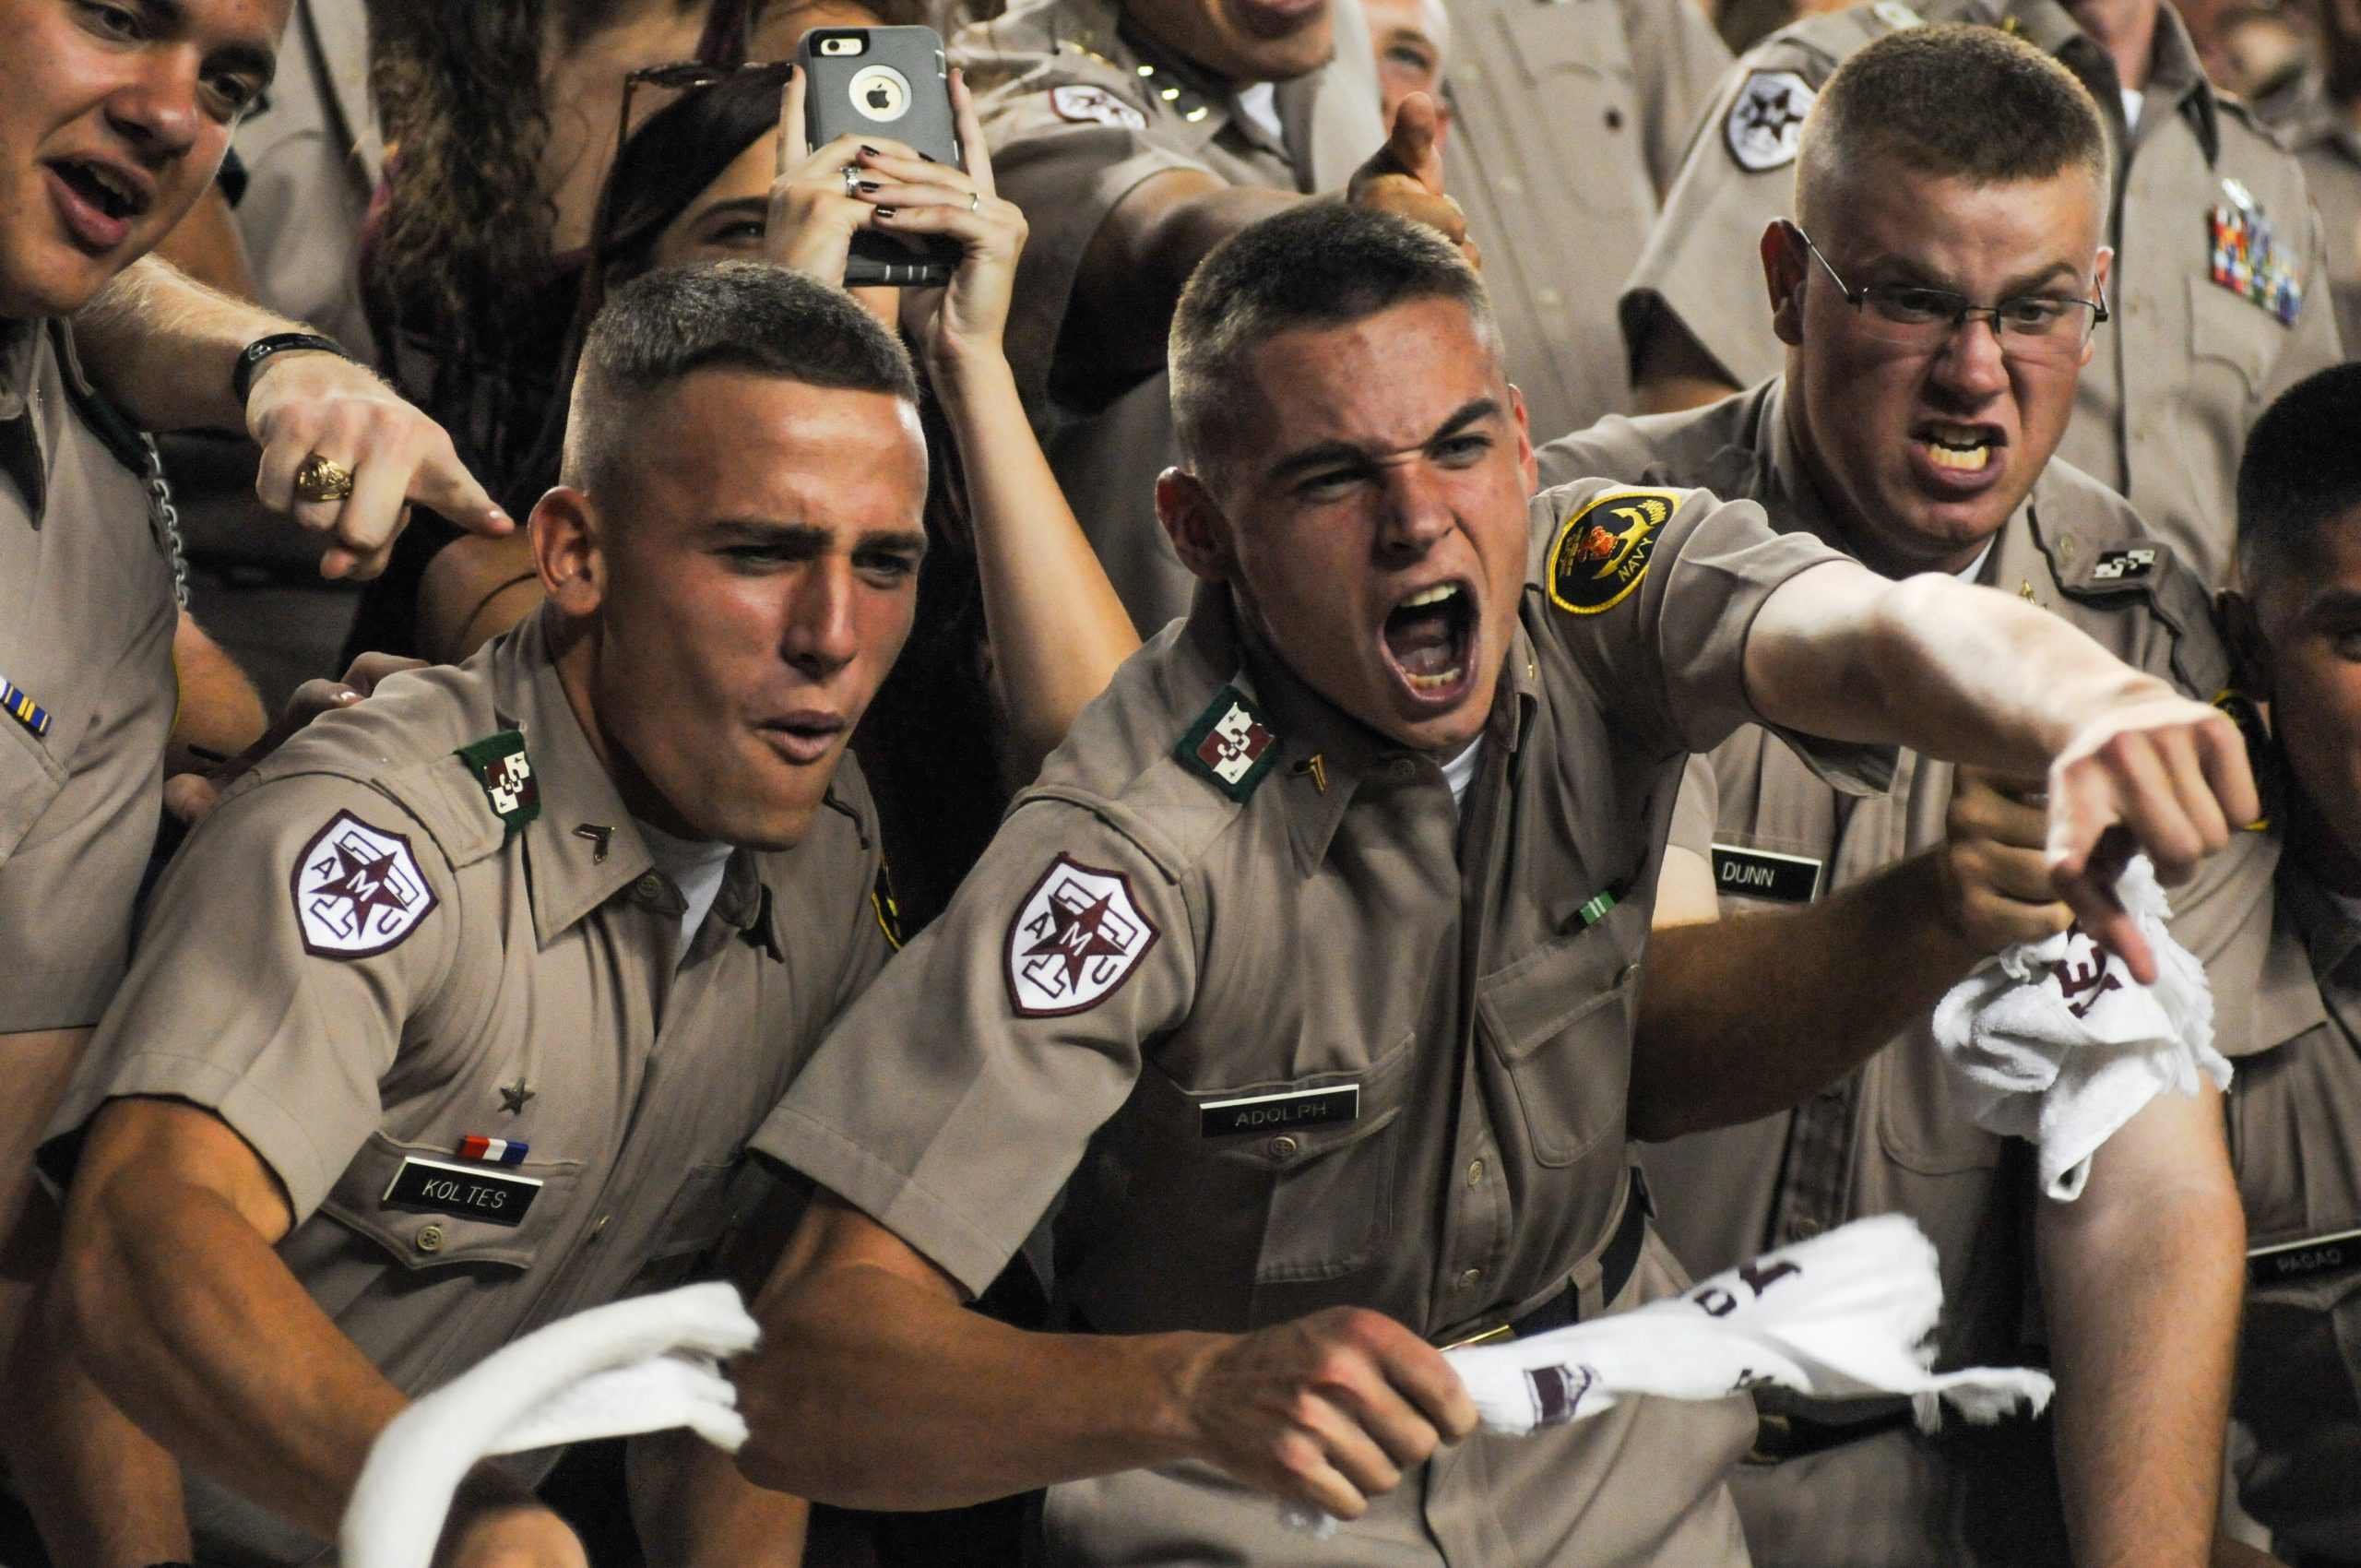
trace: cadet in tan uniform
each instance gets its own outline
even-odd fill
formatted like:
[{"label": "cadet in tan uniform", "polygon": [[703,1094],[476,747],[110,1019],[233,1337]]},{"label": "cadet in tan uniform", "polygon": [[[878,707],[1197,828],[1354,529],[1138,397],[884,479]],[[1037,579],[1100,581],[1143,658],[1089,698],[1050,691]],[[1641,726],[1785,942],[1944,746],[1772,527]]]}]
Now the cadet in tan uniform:
[{"label": "cadet in tan uniform", "polygon": [[[741,1149],[834,1016],[877,970],[890,944],[873,813],[843,746],[910,627],[926,474],[911,368],[899,345],[843,292],[771,266],[741,263],[657,273],[618,294],[587,341],[561,486],[537,507],[533,539],[549,604],[465,666],[401,678],[290,742],[215,808],[160,885],[139,953],[48,1151],[74,1168],[59,1287],[86,1365],[112,1398],[188,1467],[196,1549],[210,1561],[302,1562],[320,1548],[378,1431],[404,1404],[528,1328],[678,1276],[723,1230]],[[126,1500],[121,1432],[86,1434],[77,1484],[38,1504],[89,1531],[145,1510],[153,1557],[188,1556],[173,1489]],[[481,1477],[472,1550],[571,1549],[562,1526]],[[801,1506],[775,1498],[777,1561],[792,1562]]]},{"label": "cadet in tan uniform", "polygon": [[1369,37],[1356,0],[1020,0],[1003,16],[959,33],[953,53],[980,91],[1000,192],[1023,208],[1030,226],[1009,332],[1009,356],[1055,472],[1123,602],[1145,636],[1187,610],[1191,581],[1155,520],[1154,482],[1174,455],[1163,350],[1175,300],[1194,264],[1226,234],[1311,192],[1342,192],[1458,229],[1459,215],[1440,195],[1442,170],[1424,139],[1432,109],[1414,111],[1385,155]]},{"label": "cadet in tan uniform", "polygon": [[[1744,262],[1770,223],[1793,211],[1792,163],[1805,113],[1836,65],[1873,39],[1928,22],[2003,26],[2054,55],[2092,90],[2117,151],[2107,240],[2123,257],[2110,280],[2109,316],[2082,381],[2061,456],[2122,495],[2205,585],[2220,584],[2229,567],[2234,479],[2244,432],[2278,390],[2340,357],[2319,232],[2298,166],[2237,101],[2219,95],[2204,79],[2182,21],[2162,0],[2060,5],[2058,0],[1880,0],[1798,21],[1750,52],[1728,76],[1698,129],[1653,237],[1631,273],[1621,308],[1643,409],[1687,408],[1766,378],[1779,369],[1779,345],[1765,323],[1758,275]],[[1967,107],[1949,92],[1916,110],[1939,118]]]},{"label": "cadet in tan uniform", "polygon": [[[1240,1561],[1331,1564],[1742,1562],[1744,1550],[1720,1483],[1751,1431],[1744,1404],[1636,1402],[1526,1443],[1468,1436],[1474,1413],[1435,1346],[1505,1327],[1525,1333],[1679,1290],[1624,1149],[1633,1000],[1663,839],[1684,754],[1748,721],[1930,743],[2036,772],[2054,753],[2063,866],[2122,814],[2177,862],[2224,839],[2092,746],[2106,727],[2208,802],[2193,758],[2217,758],[2229,813],[2254,807],[2228,721],[2130,672],[2065,625],[1999,595],[1938,580],[1889,585],[1803,536],[1774,537],[1752,505],[1584,482],[1535,496],[1532,458],[1477,279],[1450,245],[1419,225],[1337,204],[1310,204],[1234,237],[1200,268],[1175,320],[1174,387],[1187,466],[1163,477],[1158,505],[1204,588],[1191,616],[1131,660],[1020,802],[961,895],[833,1034],[754,1144],[825,1188],[764,1297],[765,1348],[741,1373],[751,1479],[866,1506],[931,1506],[1049,1484],[1050,1561],[1082,1563]],[[1051,1246],[1058,1299],[1080,1334],[1020,1336],[962,1312],[1064,1192]],[[1269,1492],[1353,1520],[1329,1539],[1281,1528]],[[1797,738],[1837,771],[1872,778],[1880,755]]]},{"label": "cadet in tan uniform", "polygon": [[2278,870],[2279,923],[2271,981],[2297,994],[2312,1026],[2297,1039],[2240,1067],[2229,1102],[2231,1144],[2248,1218],[2248,1297],[2236,1408],[2253,1447],[2238,1456],[2239,1502],[2272,1532],[2274,1557],[2303,1568],[2361,1562],[2361,1502],[2353,1460],[2361,1430],[2361,1344],[2355,1336],[2361,1297],[2361,705],[2354,650],[2361,593],[2361,448],[2352,437],[2361,415],[2361,366],[2345,365],[2309,379],[2284,396],[2256,426],[2240,472],[2239,594],[2225,609],[2255,697],[2269,704],[2280,789],[2272,808],[2285,840]]},{"label": "cadet in tan uniform", "polygon": [[[2106,1150],[2076,1205],[2035,1204],[2023,1152],[1974,1125],[1927,1028],[1934,1002],[1994,950],[2063,929],[2042,869],[2039,814],[1987,780],[1955,796],[1951,766],[1909,754],[1882,799],[1846,801],[1766,731],[1749,728],[1691,765],[1676,815],[1658,920],[1756,916],[1668,940],[1643,1009],[1743,996],[1745,1015],[1723,1021],[1756,1042],[1791,1028],[1831,1053],[1864,1038],[1893,1042],[1792,1112],[1651,1148],[1644,1161],[1672,1246],[1691,1273],[1710,1273],[1867,1214],[1908,1212],[1938,1245],[1947,1289],[1940,1365],[2024,1360],[2036,1245],[2059,1393],[2056,1467],[2047,1430],[2030,1424],[1921,1436],[1900,1407],[1865,1414],[1769,1398],[1757,1459],[1733,1484],[1759,1564],[2069,1563],[2069,1535],[2086,1562],[2201,1564],[2211,1539],[2236,1309],[2236,1206],[2214,1092],[2155,1099]],[[1543,450],[1544,479],[1590,473],[1759,500],[1776,527],[1832,542],[1886,576],[1949,572],[2048,609],[2131,665],[2201,700],[2232,683],[2203,589],[2118,497],[2052,455],[2068,422],[2104,277],[2105,128],[2087,92],[2046,53],[1992,30],[1949,27],[1902,31],[1854,53],[1823,88],[1804,131],[1797,177],[1800,220],[1765,243],[1763,267],[1787,372],[1752,391],[1689,413],[1610,422]],[[2209,966],[2219,1047],[2232,1055],[2285,1038],[2253,983],[2269,934],[2270,843],[2247,834],[2174,896],[2176,938]],[[1958,107],[1931,122],[1920,106],[1947,90]]]},{"label": "cadet in tan uniform", "polygon": [[2323,221],[2327,275],[2337,303],[2340,333],[2348,355],[2361,348],[2361,6],[2353,0],[2328,0],[2320,6],[2322,69],[2307,69],[2286,91],[2272,95],[2269,104],[2258,103],[2303,168],[2307,184]]},{"label": "cadet in tan uniform", "polygon": [[[173,721],[174,542],[142,479],[146,452],[133,423],[90,395],[93,382],[143,423],[246,424],[265,444],[264,498],[289,506],[304,457],[318,450],[369,481],[359,496],[302,504],[303,521],[335,536],[331,554],[394,529],[407,496],[439,496],[480,527],[498,516],[451,458],[439,431],[360,370],[329,354],[294,352],[282,319],[209,297],[145,256],[212,178],[236,120],[270,79],[286,0],[190,0],[122,38],[112,26],[125,12],[40,0],[0,2],[0,1239],[13,1229],[30,1178],[30,1151],[124,967],[134,898],[160,812],[164,742]],[[0,1348],[12,1334],[18,1287],[0,1280]]]},{"label": "cadet in tan uniform", "polygon": [[1643,247],[1697,119],[1732,59],[1701,6],[1690,0],[1451,0],[1452,52],[1445,72],[1453,130],[1444,147],[1445,186],[1466,209],[1469,233],[1481,249],[1487,288],[1501,320],[1510,378],[1523,395],[1536,436],[1552,438],[1633,407],[1627,362],[1616,319],[1624,265]]}]

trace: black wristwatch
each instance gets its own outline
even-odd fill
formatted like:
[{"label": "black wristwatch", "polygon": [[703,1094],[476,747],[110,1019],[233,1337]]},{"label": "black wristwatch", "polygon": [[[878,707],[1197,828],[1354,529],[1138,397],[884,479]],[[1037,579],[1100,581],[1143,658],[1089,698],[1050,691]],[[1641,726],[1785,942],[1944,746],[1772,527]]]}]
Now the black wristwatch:
[{"label": "black wristwatch", "polygon": [[249,397],[253,376],[263,361],[277,353],[296,350],[327,352],[349,361],[352,356],[334,339],[319,334],[307,332],[291,332],[267,335],[249,343],[237,357],[231,374],[231,386],[235,398],[243,409]]}]

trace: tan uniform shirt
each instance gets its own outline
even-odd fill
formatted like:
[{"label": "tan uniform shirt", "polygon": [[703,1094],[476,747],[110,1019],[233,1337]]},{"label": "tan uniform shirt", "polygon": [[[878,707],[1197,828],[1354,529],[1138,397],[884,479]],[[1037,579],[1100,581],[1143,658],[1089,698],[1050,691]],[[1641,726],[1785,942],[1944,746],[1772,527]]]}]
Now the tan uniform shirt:
[{"label": "tan uniform shirt", "polygon": [[1632,404],[1627,362],[1616,320],[1620,262],[1599,265],[1595,257],[1630,257],[1643,245],[1695,120],[1732,58],[1695,0],[1448,0],[1453,30],[1446,87],[1453,119],[1444,151],[1446,185],[1466,213],[1502,336],[1509,376],[1524,395],[1536,441],[1579,429]]},{"label": "tan uniform shirt", "polygon": [[2272,123],[2302,166],[2310,195],[2322,218],[2328,274],[2337,304],[2340,333],[2348,355],[2361,348],[2361,131],[2347,107],[2331,102],[2319,72],[2308,70],[2292,90],[2257,107]]},{"label": "tan uniform shirt", "polygon": [[1114,0],[1020,0],[1003,17],[957,34],[953,55],[986,91],[981,104],[999,191],[1022,208],[1030,225],[1007,332],[1008,354],[1056,475],[1121,600],[1145,636],[1187,610],[1192,584],[1154,515],[1156,476],[1175,460],[1167,378],[1161,372],[1123,388],[1094,384],[1094,367],[1062,343],[1076,275],[1092,238],[1117,204],[1145,178],[1180,168],[1207,172],[1231,184],[1307,193],[1338,190],[1382,143],[1372,46],[1357,0],[1335,0],[1336,54],[1323,71],[1277,86],[1275,103],[1285,135],[1275,139],[1238,108],[1235,99],[1124,23]]},{"label": "tan uniform shirt", "polygon": [[[880,862],[867,793],[848,759],[804,843],[786,853],[734,853],[713,907],[676,968],[682,897],[660,873],[568,706],[535,617],[462,666],[397,678],[360,707],[319,719],[262,766],[194,835],[159,887],[136,963],[53,1134],[77,1129],[112,1096],[170,1095],[212,1110],[251,1145],[286,1190],[296,1223],[279,1255],[338,1325],[406,1394],[433,1388],[525,1331],[623,1295],[674,1283],[727,1225],[742,1146],[834,1017],[881,967],[887,945],[872,899]],[[192,1482],[201,1553],[260,1562],[301,1561],[316,1545]],[[513,832],[460,747],[513,730],[528,747],[529,779],[504,778],[510,803],[537,785],[540,815]],[[470,1135],[523,1146],[515,1164],[462,1153]]]},{"label": "tan uniform shirt", "polygon": [[0,323],[0,1034],[95,1025],[125,968],[136,894],[160,818],[162,754],[177,702],[171,646],[177,618],[169,547],[153,519],[142,481],[69,401],[68,382],[88,392],[63,323]]},{"label": "tan uniform shirt", "polygon": [[[1672,1293],[1686,1282],[1652,1238],[1627,1289],[1601,1301],[1602,1254],[1628,1200],[1625,1117],[1637,972],[1682,756],[1750,719],[1740,665],[1750,616],[1778,583],[1832,556],[1813,540],[1771,538],[1757,509],[1676,493],[1612,493],[1588,483],[1539,496],[1522,622],[1462,814],[1433,758],[1403,751],[1330,707],[1240,636],[1227,597],[1214,591],[1121,670],[1017,804],[961,894],[826,1043],[754,1144],[843,1195],[979,1292],[1063,1191],[1053,1246],[1057,1298],[1101,1332],[1244,1331],[1342,1303],[1380,1309],[1441,1343],[1576,1289],[1583,1316]],[[1476,1439],[1443,1455],[1326,1543],[1279,1528],[1275,1505],[1189,1464],[1053,1489],[1047,1513],[1053,1561],[1085,1564],[1249,1561],[1294,1564],[1699,1564],[1744,1561],[1720,1481],[1751,1430],[1744,1402],[1641,1402],[1530,1440]],[[1880,754],[1830,747],[1837,764],[1875,777]]]},{"label": "tan uniform shirt", "polygon": [[[2323,282],[2321,238],[2297,163],[2233,101],[2207,86],[2183,25],[2170,6],[2159,10],[2154,63],[2135,130],[2127,133],[2112,61],[2055,0],[1937,0],[1914,10],[1900,0],[1881,0],[1806,19],[1775,34],[1739,61],[1699,129],[1653,239],[1633,269],[1622,304],[1624,331],[1634,343],[1655,310],[1669,311],[1741,386],[1781,372],[1785,355],[1772,330],[1757,252],[1764,227],[1793,211],[1794,151],[1803,109],[1845,56],[1894,29],[1926,21],[2010,21],[2082,79],[2107,119],[2118,159],[2109,307],[2058,456],[2130,499],[2140,517],[2209,585],[2224,581],[2235,529],[2235,474],[2248,428],[2281,389],[2340,359],[2331,302]],[[2258,294],[2214,281],[2215,233],[2242,229],[2254,240],[2267,225],[2271,243],[2247,244],[2244,263],[2295,285],[2292,319],[2284,321]],[[2234,244],[2223,260],[2239,277]]]},{"label": "tan uniform shirt", "polygon": [[2273,954],[2308,1004],[2313,1027],[2288,1044],[2240,1066],[2229,1100],[2231,1145],[2248,1218],[2248,1289],[2235,1412],[2255,1442],[2239,1465],[2239,1500],[2249,1514],[2272,1529],[2283,1556],[2297,1550],[2336,1561],[2361,1560],[2361,1488],[2356,1488],[2353,1455],[2361,1441],[2361,904],[2320,889],[2291,859],[2279,871],[2280,942]]},{"label": "tan uniform shirt", "polygon": [[[1644,1158],[1668,1241],[1692,1273],[1712,1272],[1858,1217],[1897,1211],[1912,1215],[1940,1250],[1946,1299],[1939,1364],[2018,1364],[2027,1359],[2031,1196],[2025,1150],[1974,1125],[1923,1025],[1796,1111],[1648,1148]],[[2046,1428],[2018,1421],[1931,1443],[1902,1430],[1743,1475],[1735,1488],[1758,1563],[2064,1563]],[[1841,798],[1762,729],[1748,728],[1689,766],[1671,840],[1712,863],[1726,916],[1804,904],[1943,842],[1952,766],[1904,752],[1892,792],[1872,802]],[[1981,580],[2054,611],[2122,659],[2209,700],[2226,685],[2230,668],[2200,587],[2118,497],[2059,461],[2051,463],[1985,557]],[[1762,503],[1776,526],[1842,544],[1788,435],[1779,379],[1700,410],[1603,425],[1544,452],[1544,476],[1594,472],[1633,482],[1701,485]],[[2251,834],[2209,862],[2196,883],[2172,890],[2175,935],[2207,964],[2217,1004],[2217,1044],[2233,1056],[2282,1038],[2253,984],[2269,938],[2270,839]]]},{"label": "tan uniform shirt", "polygon": [[372,351],[372,339],[361,297],[357,263],[362,232],[385,156],[367,95],[367,26],[363,0],[299,0],[288,27],[276,76],[262,105],[241,119],[231,144],[247,172],[247,184],[234,211],[261,303],[314,325],[365,361]]}]

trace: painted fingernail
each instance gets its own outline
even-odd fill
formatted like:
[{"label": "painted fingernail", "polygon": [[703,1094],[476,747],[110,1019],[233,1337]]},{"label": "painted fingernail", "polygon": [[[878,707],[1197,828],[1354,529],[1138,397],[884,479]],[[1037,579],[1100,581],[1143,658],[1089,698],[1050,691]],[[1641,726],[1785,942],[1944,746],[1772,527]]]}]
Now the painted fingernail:
[{"label": "painted fingernail", "polygon": [[866,144],[861,144],[860,148],[861,152],[870,156],[882,156],[878,148]]},{"label": "painted fingernail", "polygon": [[873,194],[881,189],[880,183],[872,181],[861,181],[857,183],[857,189],[863,193]]},{"label": "painted fingernail", "polygon": [[926,153],[921,150],[919,154],[922,160],[931,163],[936,163],[940,161],[931,155]]},{"label": "painted fingernail", "polygon": [[895,216],[897,208],[888,206],[881,206],[874,209],[876,216],[880,218],[891,218]]}]

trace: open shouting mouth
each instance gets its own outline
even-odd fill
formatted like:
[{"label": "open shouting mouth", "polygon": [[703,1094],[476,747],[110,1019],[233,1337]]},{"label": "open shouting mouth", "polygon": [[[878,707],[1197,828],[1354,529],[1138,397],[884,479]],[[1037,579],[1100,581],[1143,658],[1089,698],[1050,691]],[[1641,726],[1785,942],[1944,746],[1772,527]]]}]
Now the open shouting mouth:
[{"label": "open shouting mouth", "polygon": [[152,182],[144,175],[112,161],[91,158],[64,158],[45,162],[53,198],[68,231],[78,244],[97,253],[111,250],[129,236],[133,221],[151,208],[155,195]]},{"label": "open shouting mouth", "polygon": [[1431,585],[1409,594],[1388,613],[1382,625],[1382,642],[1387,658],[1409,695],[1422,706],[1449,707],[1465,695],[1472,683],[1477,613],[1471,588],[1465,581],[1453,580]]}]

